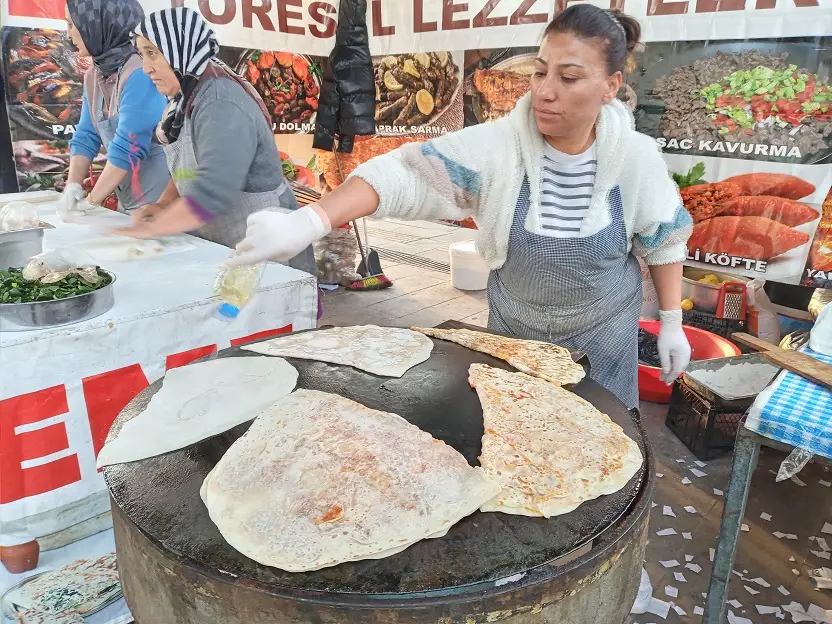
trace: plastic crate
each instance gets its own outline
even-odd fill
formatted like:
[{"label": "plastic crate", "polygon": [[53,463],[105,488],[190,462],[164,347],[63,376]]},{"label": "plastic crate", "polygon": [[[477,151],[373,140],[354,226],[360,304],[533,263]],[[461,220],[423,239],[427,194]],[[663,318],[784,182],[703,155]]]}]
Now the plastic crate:
[{"label": "plastic crate", "polygon": [[746,323],[743,321],[719,318],[712,314],[697,310],[693,310],[683,312],[683,324],[705,330],[723,337],[730,340],[733,333],[746,331]]},{"label": "plastic crate", "polygon": [[669,408],[666,419],[666,425],[691,451],[700,461],[706,461],[733,451],[737,431],[754,399],[716,405],[703,397],[681,380],[677,380],[674,385]]}]

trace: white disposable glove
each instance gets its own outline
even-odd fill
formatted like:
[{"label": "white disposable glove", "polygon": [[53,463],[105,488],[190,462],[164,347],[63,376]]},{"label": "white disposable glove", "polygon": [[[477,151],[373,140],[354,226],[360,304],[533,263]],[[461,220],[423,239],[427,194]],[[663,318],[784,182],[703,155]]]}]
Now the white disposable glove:
[{"label": "white disposable glove", "polygon": [[661,364],[661,380],[669,386],[684,372],[691,360],[691,347],[682,327],[683,314],[681,309],[668,311],[660,310],[659,315],[661,322],[657,345]]},{"label": "white disposable glove", "polygon": [[254,264],[268,260],[285,262],[296,256],[314,242],[331,232],[331,225],[324,212],[313,203],[291,212],[277,212],[278,209],[259,211],[249,216],[247,220],[247,230],[245,239],[236,246],[237,254],[227,261],[230,266]]},{"label": "white disposable glove", "polygon": [[58,215],[62,220],[66,221],[83,214],[79,209],[79,203],[87,196],[80,184],[76,183],[66,184],[66,186],[58,201],[57,208]]}]

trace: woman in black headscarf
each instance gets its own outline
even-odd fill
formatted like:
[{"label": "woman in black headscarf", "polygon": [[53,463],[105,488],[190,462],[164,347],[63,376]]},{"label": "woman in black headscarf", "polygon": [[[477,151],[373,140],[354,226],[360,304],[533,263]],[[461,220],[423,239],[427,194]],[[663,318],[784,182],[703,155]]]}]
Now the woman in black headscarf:
[{"label": "woman in black headscarf", "polygon": [[[163,113],[166,102],[148,76],[141,71],[141,61],[132,42],[131,31],[143,19],[143,11],[138,0],[67,0],[66,17],[70,37],[82,56],[91,56],[94,64],[84,77],[84,93],[81,118],[71,143],[71,158],[67,185],[59,204],[60,215],[70,218],[98,205],[115,190],[121,211],[128,212],[142,205],[155,202],[169,183],[170,176],[162,146],[153,139],[153,132]],[[103,145],[106,151],[108,162],[92,191],[85,197],[80,184],[86,176],[92,161]]]}]

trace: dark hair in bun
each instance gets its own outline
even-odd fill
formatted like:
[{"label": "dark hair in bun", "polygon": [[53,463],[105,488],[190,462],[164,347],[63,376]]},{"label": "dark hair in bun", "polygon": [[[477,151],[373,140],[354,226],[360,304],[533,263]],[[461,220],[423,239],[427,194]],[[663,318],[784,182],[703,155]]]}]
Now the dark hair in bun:
[{"label": "dark hair in bun", "polygon": [[604,52],[608,73],[624,72],[630,58],[640,40],[641,30],[639,22],[634,18],[625,14],[619,10],[605,10],[589,4],[578,4],[569,7],[558,14],[546,28],[544,36],[557,33],[569,33],[583,39],[597,39],[604,42]]}]

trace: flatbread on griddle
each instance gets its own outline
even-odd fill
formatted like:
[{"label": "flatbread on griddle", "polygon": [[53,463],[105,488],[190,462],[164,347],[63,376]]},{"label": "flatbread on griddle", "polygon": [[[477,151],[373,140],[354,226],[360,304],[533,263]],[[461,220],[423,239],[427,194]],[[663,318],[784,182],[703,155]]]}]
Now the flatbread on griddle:
[{"label": "flatbread on griddle", "polygon": [[480,463],[487,475],[501,484],[502,492],[481,507],[481,511],[497,511],[519,515],[551,517],[572,511],[585,501],[618,491],[638,472],[643,460],[639,447],[610,418],[576,395],[544,380],[479,364],[472,364],[469,370],[469,383],[476,389],[484,411],[484,434]]},{"label": "flatbread on griddle", "polygon": [[245,350],[271,356],[292,357],[300,359],[315,360],[350,366],[381,376],[402,377],[407,370],[427,360],[434,344],[422,335],[407,329],[366,325],[362,326],[334,327],[330,329],[306,332],[276,338],[242,347]]},{"label": "flatbread on griddle", "polygon": [[413,330],[435,338],[456,343],[473,350],[479,351],[505,361],[515,368],[530,375],[544,379],[558,385],[576,384],[584,378],[585,374],[583,367],[574,362],[569,351],[562,347],[547,342],[517,339],[466,329],[430,329],[413,327]]},{"label": "flatbread on griddle", "polygon": [[423,539],[444,536],[453,525],[496,495],[501,489],[478,468],[471,467],[458,452],[397,415],[375,410],[340,396],[311,390],[298,390],[259,415],[246,434],[236,441],[206,478],[200,491],[211,518],[229,544],[240,552],[262,564],[293,572],[311,571],[350,561],[390,556]]}]

